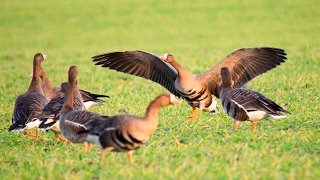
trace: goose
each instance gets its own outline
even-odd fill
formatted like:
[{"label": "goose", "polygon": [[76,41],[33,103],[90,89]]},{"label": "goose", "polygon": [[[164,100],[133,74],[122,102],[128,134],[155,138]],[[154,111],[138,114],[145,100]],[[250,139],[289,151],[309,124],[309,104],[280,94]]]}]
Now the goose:
[{"label": "goose", "polygon": [[[41,70],[40,77],[42,80],[41,87],[48,102],[50,102],[51,99],[55,97],[63,96],[62,93],[59,93],[59,88],[61,87],[54,87],[52,86],[48,77],[42,67]],[[109,96],[108,95],[94,94],[90,92],[85,90],[79,89],[80,92],[83,100],[84,106],[87,108],[85,109],[89,109],[90,107],[103,105],[106,102],[101,99],[98,98],[109,98]],[[32,76],[32,75],[33,74],[29,75]]]},{"label": "goose", "polygon": [[39,75],[42,61],[48,56],[40,53],[34,54],[33,67],[33,74],[31,82],[28,89],[25,93],[18,96],[15,102],[14,109],[12,117],[12,124],[9,128],[9,132],[14,132],[23,131],[23,134],[36,137],[35,142],[38,141],[39,131],[37,130],[35,135],[25,130],[36,128],[40,123],[40,119],[37,117],[41,114],[42,110],[47,103],[47,100],[44,95],[40,85],[39,79]]},{"label": "goose", "polygon": [[96,121],[108,118],[108,116],[105,116],[101,115],[91,112],[83,110],[76,110],[75,107],[75,96],[77,96],[77,93],[72,85],[68,82],[65,82],[61,84],[60,89],[59,91],[63,93],[65,98],[64,97],[64,102],[59,115],[59,129],[64,137],[69,141],[73,142],[74,143],[84,143],[86,150],[87,150],[92,147],[90,145],[86,139],[86,133],[80,133],[85,130],[86,130],[86,126],[90,126],[91,121]]},{"label": "goose", "polygon": [[110,117],[104,116],[88,111],[75,111],[73,108],[73,96],[70,84],[64,82],[61,86],[61,91],[65,93],[66,100],[60,115],[60,128],[63,135],[73,142],[81,142],[85,141],[96,144],[103,150],[101,152],[100,163],[102,162],[107,151],[126,151],[129,159],[132,164],[134,162],[133,155],[133,151],[147,142],[158,126],[158,112],[161,107],[173,104],[180,104],[181,102],[172,95],[168,94],[164,94],[160,95],[151,102],[147,109],[145,117],[140,117],[128,114],[121,114]]},{"label": "goose", "polygon": [[291,114],[290,112],[284,109],[271,100],[259,93],[255,91],[249,89],[239,88],[232,88],[232,75],[227,67],[221,68],[222,87],[220,93],[220,100],[225,111],[228,115],[234,119],[234,124],[233,128],[231,132],[233,132],[238,126],[241,121],[251,121],[254,134],[256,131],[256,121],[258,121],[270,117],[277,119],[287,117],[281,112]]},{"label": "goose", "polygon": [[[120,51],[97,55],[92,57],[92,61],[97,65],[121,72],[145,78],[160,84],[177,97],[185,99],[192,108],[192,114],[188,117],[194,122],[197,115],[204,111],[214,114],[219,112],[216,101],[212,99],[212,95],[219,99],[221,82],[220,69],[225,66],[229,68],[232,74],[232,79],[234,82],[233,87],[237,88],[241,87],[255,77],[272,69],[284,62],[286,58],[286,54],[283,49],[268,47],[261,47],[257,48],[245,48],[239,49],[226,56],[223,60],[206,72],[202,74],[196,75],[188,71],[177,62],[172,54],[167,53],[162,56],[158,56],[151,53],[138,50],[132,51]],[[195,109],[199,107],[199,111]]]},{"label": "goose", "polygon": [[[59,121],[59,116],[65,100],[65,97],[63,93],[59,92],[59,88],[58,91],[55,96],[51,100],[43,109],[42,115],[41,124],[37,127],[41,130],[49,130],[55,133],[55,137],[56,137],[61,140],[64,141],[68,142],[69,141],[65,138],[59,135],[60,134]],[[69,83],[72,87],[74,96],[73,97],[73,106],[74,110],[86,110],[86,107],[84,106],[82,97],[77,85],[77,79],[78,71],[76,66],[70,66],[68,72],[68,81]],[[44,79],[44,81],[48,81],[45,78]],[[41,73],[44,73],[43,69]]]}]

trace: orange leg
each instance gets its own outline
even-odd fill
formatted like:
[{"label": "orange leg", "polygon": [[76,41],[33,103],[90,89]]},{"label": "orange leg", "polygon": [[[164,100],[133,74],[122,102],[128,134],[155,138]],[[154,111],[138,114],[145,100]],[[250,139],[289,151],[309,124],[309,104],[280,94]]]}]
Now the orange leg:
[{"label": "orange leg", "polygon": [[83,142],[86,152],[90,151],[92,147],[92,144],[89,143],[85,141],[86,142]]},{"label": "orange leg", "polygon": [[55,133],[55,137],[62,141],[67,142],[69,142],[69,140],[64,137],[59,135],[60,134]]},{"label": "orange leg", "polygon": [[88,150],[89,152],[92,148],[92,144],[90,143],[88,143]]},{"label": "orange leg", "polygon": [[194,122],[195,122],[195,117],[199,115],[202,111],[200,108],[197,112],[195,107],[192,107],[192,114],[188,116],[187,117],[187,118],[191,118],[191,121]]},{"label": "orange leg", "polygon": [[106,149],[102,149],[101,154],[100,160],[100,164],[102,164],[102,163],[107,151]]},{"label": "orange leg", "polygon": [[134,163],[133,153],[132,149],[131,151],[128,151],[127,154],[129,159],[131,163]]},{"label": "orange leg", "polygon": [[256,133],[256,122],[252,122],[253,133]]},{"label": "orange leg", "polygon": [[36,132],[34,144],[36,144],[39,138],[40,130],[38,129],[37,128]]},{"label": "orange leg", "polygon": [[235,120],[234,123],[233,129],[232,129],[231,133],[235,131],[235,130],[238,126],[240,122],[240,121]]},{"label": "orange leg", "polygon": [[23,134],[26,135],[34,137],[36,137],[36,134],[31,133],[26,131],[23,131]]}]

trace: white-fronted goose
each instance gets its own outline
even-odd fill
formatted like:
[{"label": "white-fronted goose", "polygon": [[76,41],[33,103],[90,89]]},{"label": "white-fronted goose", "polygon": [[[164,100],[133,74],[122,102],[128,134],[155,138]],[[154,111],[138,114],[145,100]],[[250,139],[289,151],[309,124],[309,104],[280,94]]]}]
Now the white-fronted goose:
[{"label": "white-fronted goose", "polygon": [[36,53],[34,57],[33,64],[33,74],[31,82],[29,86],[28,91],[23,94],[19,95],[15,102],[14,110],[12,118],[12,124],[9,129],[9,132],[22,131],[26,134],[32,136],[36,136],[36,143],[39,133],[38,129],[36,135],[27,132],[24,130],[35,128],[40,124],[40,120],[38,118],[47,102],[40,85],[39,75],[42,61],[46,58],[46,55],[40,53]]},{"label": "white-fronted goose", "polygon": [[105,117],[88,111],[74,111],[73,108],[71,87],[67,82],[61,85],[62,92],[66,93],[67,99],[61,112],[60,119],[60,128],[63,135],[73,142],[81,142],[85,141],[97,144],[102,150],[100,161],[102,161],[107,151],[126,151],[131,162],[133,162],[133,151],[143,145],[155,131],[158,125],[158,112],[161,107],[173,104],[180,104],[179,100],[175,99],[174,95],[166,94],[161,95],[151,102],[147,109],[146,115],[142,117],[126,114],[109,117]]},{"label": "white-fronted goose", "polygon": [[93,121],[98,121],[104,119],[105,119],[109,116],[103,116],[92,112],[81,110],[75,110],[74,104],[75,96],[78,96],[74,93],[74,89],[69,82],[61,83],[61,87],[60,91],[65,94],[64,95],[65,97],[63,106],[60,112],[59,119],[59,128],[64,137],[68,139],[70,141],[76,143],[84,143],[86,149],[87,151],[89,147],[86,139],[87,133],[85,132],[87,127],[91,128],[90,125]]},{"label": "white-fronted goose", "polygon": [[[192,108],[192,114],[188,118],[194,119],[202,110],[214,113],[218,111],[216,106],[217,102],[212,99],[212,94],[218,98],[219,98],[221,82],[220,73],[220,69],[225,66],[230,69],[234,83],[232,87],[238,88],[244,85],[255,77],[272,69],[284,62],[286,53],[282,49],[267,47],[262,47],[260,48],[244,48],[235,51],[223,59],[222,61],[205,73],[198,75],[193,74],[181,66],[174,58],[172,54],[166,54],[162,56],[158,56],[147,52],[139,51],[132,51],[114,52],[93,56],[91,60],[97,63],[94,65],[100,65],[107,68],[152,80],[153,81],[160,84],[176,96],[184,98]],[[196,107],[201,110],[196,111]]]},{"label": "white-fronted goose", "polygon": [[[42,121],[38,128],[41,130],[50,130],[54,132],[56,137],[61,140],[63,141],[67,141],[68,140],[63,137],[59,136],[60,132],[59,123],[59,115],[65,101],[65,98],[64,93],[58,91],[55,97],[53,97],[49,103],[44,107],[42,114],[45,118],[42,118],[41,121]],[[68,83],[72,86],[73,94],[74,94],[73,99],[73,106],[74,110],[86,110],[85,106],[84,106],[82,97],[79,91],[77,83],[77,79],[78,71],[76,66],[70,66],[69,70],[68,71]]]},{"label": "white-fronted goose", "polygon": [[237,128],[238,124],[242,121],[251,121],[254,134],[256,131],[256,121],[264,119],[268,117],[272,117],[277,119],[286,117],[282,112],[291,114],[289,111],[285,110],[274,102],[266,97],[259,93],[249,89],[239,88],[232,88],[232,75],[227,67],[223,67],[221,70],[222,84],[222,88],[220,94],[220,99],[223,107],[225,111],[228,115],[234,119],[234,126],[232,132]]},{"label": "white-fronted goose", "polygon": [[[56,97],[63,96],[63,92],[62,94],[61,91],[59,95],[59,88],[61,87],[53,87],[51,84],[49,79],[47,75],[44,71],[45,70],[41,69],[42,72],[41,72],[40,76],[42,80],[41,86],[45,96],[47,98],[48,102],[53,98]],[[83,100],[84,105],[86,108],[87,109],[94,106],[99,106],[104,104],[104,100],[98,98],[109,98],[109,96],[107,95],[95,94],[91,94],[93,93],[83,90],[79,89],[81,96]],[[31,73],[30,77],[32,75]]]}]

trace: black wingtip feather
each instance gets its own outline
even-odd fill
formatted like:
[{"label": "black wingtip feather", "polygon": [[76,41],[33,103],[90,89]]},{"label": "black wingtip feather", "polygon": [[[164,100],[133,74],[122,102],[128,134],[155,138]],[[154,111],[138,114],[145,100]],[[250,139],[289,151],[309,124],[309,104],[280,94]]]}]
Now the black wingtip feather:
[{"label": "black wingtip feather", "polygon": [[15,123],[11,125],[8,130],[9,132],[14,131],[16,131],[23,130],[26,126],[22,124],[16,123]]}]

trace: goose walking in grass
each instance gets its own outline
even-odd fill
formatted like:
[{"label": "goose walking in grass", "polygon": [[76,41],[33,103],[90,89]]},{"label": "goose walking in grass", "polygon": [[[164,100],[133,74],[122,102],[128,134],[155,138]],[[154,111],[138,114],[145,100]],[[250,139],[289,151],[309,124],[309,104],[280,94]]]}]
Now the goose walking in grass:
[{"label": "goose walking in grass", "polygon": [[59,119],[59,128],[63,136],[69,141],[76,143],[84,143],[86,150],[87,150],[91,147],[86,138],[87,138],[87,132],[84,132],[88,129],[86,128],[91,128],[92,124],[92,122],[96,121],[100,121],[109,117],[101,115],[91,112],[83,110],[76,110],[75,107],[75,102],[74,102],[76,94],[77,94],[74,89],[69,82],[66,82],[61,84],[61,86],[60,90],[64,95],[64,103],[60,112]]},{"label": "goose walking in grass", "polygon": [[[63,93],[59,92],[59,88],[61,87],[53,87],[50,82],[49,78],[43,69],[41,69],[40,77],[42,80],[41,87],[46,98],[49,103],[52,98],[63,96]],[[79,89],[81,96],[83,100],[84,105],[86,108],[87,109],[94,106],[99,106],[104,104],[106,102],[103,100],[98,98],[109,98],[109,96],[108,95],[94,94],[88,91],[87,91],[80,89]],[[33,74],[29,75],[32,76],[32,75]]]},{"label": "goose walking in grass", "polygon": [[[255,77],[272,69],[284,62],[286,53],[282,49],[267,47],[262,47],[260,48],[245,48],[234,51],[226,57],[219,63],[205,73],[198,75],[193,74],[180,65],[174,58],[172,54],[166,54],[162,56],[158,56],[147,52],[139,51],[133,51],[113,52],[94,56],[92,59],[96,64],[114,70],[145,78],[155,82],[163,86],[173,94],[181,98],[184,98],[192,108],[192,114],[188,118],[195,122],[195,117],[203,111],[207,111],[211,113],[218,113],[217,102],[212,98],[212,94],[219,99],[221,83],[220,69],[225,66],[229,68],[232,74],[233,88],[237,88],[241,87]],[[199,111],[195,109],[199,107]]]},{"label": "goose walking in grass", "polygon": [[23,131],[23,133],[27,135],[36,137],[35,142],[37,141],[39,134],[38,129],[35,134],[30,133],[25,130],[36,128],[40,123],[40,119],[38,118],[47,102],[47,100],[44,95],[40,85],[39,78],[40,71],[42,62],[46,57],[46,55],[40,53],[36,53],[34,57],[33,64],[33,74],[31,82],[29,86],[28,91],[23,94],[19,95],[15,102],[14,110],[12,118],[12,124],[9,129],[9,132],[19,131]]},{"label": "goose walking in grass", "polygon": [[234,119],[234,126],[232,132],[236,129],[241,121],[251,121],[254,134],[256,131],[256,121],[258,121],[270,117],[277,119],[287,117],[283,113],[291,114],[290,112],[284,109],[271,100],[259,93],[249,89],[239,88],[232,88],[232,75],[227,67],[224,67],[221,69],[222,87],[220,94],[220,99],[223,107],[225,111],[228,115]]},{"label": "goose walking in grass", "polygon": [[[44,107],[42,114],[45,117],[40,120],[42,121],[38,128],[41,130],[49,130],[54,132],[56,137],[61,140],[64,141],[68,141],[67,139],[59,135],[60,134],[59,121],[59,116],[65,100],[65,97],[63,93],[58,91],[55,96],[56,97],[53,97],[49,103]],[[82,97],[80,92],[79,91],[77,83],[77,79],[78,71],[76,66],[70,66],[69,70],[68,71],[68,81],[71,86],[72,86],[74,96],[73,97],[73,106],[74,110],[86,110],[86,107],[84,106]],[[43,70],[42,71],[42,76],[44,77],[43,80],[46,81],[45,84],[48,84],[48,80]],[[48,87],[48,85],[47,85],[43,87]]]},{"label": "goose walking in grass", "polygon": [[80,142],[87,141],[98,145],[102,150],[100,161],[101,163],[107,151],[126,151],[128,155],[130,162],[134,163],[133,155],[133,151],[147,142],[158,126],[158,112],[161,107],[173,104],[177,104],[181,103],[173,95],[165,94],[159,96],[151,102],[147,109],[145,117],[140,117],[133,115],[125,114],[109,117],[86,111],[75,111],[73,108],[73,96],[72,89],[69,83],[63,83],[61,86],[61,91],[65,93],[66,100],[60,115],[60,128],[63,135],[72,142]]}]

